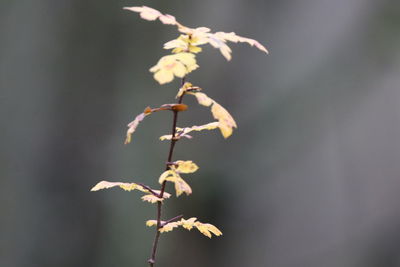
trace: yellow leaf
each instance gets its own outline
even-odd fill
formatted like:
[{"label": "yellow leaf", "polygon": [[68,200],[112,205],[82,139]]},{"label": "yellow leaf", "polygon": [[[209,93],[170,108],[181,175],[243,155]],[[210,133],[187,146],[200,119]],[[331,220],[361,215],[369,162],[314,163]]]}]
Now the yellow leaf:
[{"label": "yellow leaf", "polygon": [[125,190],[126,191],[139,190],[143,192],[148,192],[148,190],[142,187],[142,186],[135,183],[129,183],[115,182],[101,181],[95,186],[90,190],[92,191],[96,191],[104,189],[106,189],[114,187],[119,187]]},{"label": "yellow leaf", "polygon": [[[211,238],[213,233],[216,236],[220,236],[223,234],[222,233],[218,228],[211,224],[207,223],[202,223],[198,221],[197,222],[197,218],[193,217],[188,219],[187,220],[182,218],[180,221],[167,223],[168,224],[163,225],[165,223],[163,220],[160,224],[164,226],[159,229],[160,233],[172,231],[173,229],[178,227],[181,226],[189,231],[195,227],[203,234],[208,237]],[[149,220],[145,223],[148,227],[157,225],[157,221],[155,220]]]},{"label": "yellow leaf", "polygon": [[205,223],[207,224],[204,224],[200,222],[196,222],[194,225],[201,233],[210,238],[212,237],[211,233],[212,233],[217,236],[223,235],[222,234],[222,233],[218,228],[211,224]]},{"label": "yellow leaf", "polygon": [[194,131],[211,130],[218,128],[216,127],[219,127],[219,122],[212,122],[204,125],[199,126],[195,126],[197,125],[191,127],[183,128],[182,130],[185,134]]},{"label": "yellow leaf", "polygon": [[198,219],[194,217],[191,218],[187,220],[183,219],[182,218],[180,222],[182,226],[182,227],[190,231],[193,228],[195,221]]},{"label": "yellow leaf", "polygon": [[198,53],[202,51],[202,48],[201,48],[196,45],[200,45],[205,43],[201,43],[199,38],[192,35],[181,35],[176,39],[172,40],[164,44],[164,49],[173,49],[172,52],[173,53],[187,52],[194,53]]},{"label": "yellow leaf", "polygon": [[[192,137],[191,136],[187,134],[193,131],[212,130],[218,128],[219,126],[219,122],[210,122],[212,123],[204,124],[206,125],[188,127],[182,128],[176,128],[176,138],[185,137],[190,139]],[[173,135],[164,135],[160,137],[161,142],[162,141],[167,140],[171,140],[172,136]]]},{"label": "yellow leaf", "polygon": [[196,227],[201,233],[210,238],[212,237],[210,232],[203,224],[199,223],[198,223],[195,225]]},{"label": "yellow leaf", "polygon": [[173,135],[164,135],[159,138],[161,141],[167,140],[171,140],[172,136]]},{"label": "yellow leaf", "polygon": [[209,28],[204,27],[192,28],[187,27],[176,21],[175,17],[167,14],[163,14],[157,10],[145,6],[140,7],[127,7],[124,9],[140,13],[141,18],[152,21],[158,19],[165,24],[176,25],[179,31],[184,34],[176,39],[184,42],[176,42],[172,41],[167,43],[166,49],[173,49],[173,53],[187,52],[196,53],[201,51],[200,45],[206,44],[208,43],[215,48],[219,49],[222,55],[229,61],[231,58],[231,48],[226,44],[228,41],[236,43],[240,42],[249,44],[268,54],[267,49],[260,43],[256,40],[240,36],[233,32],[225,33],[227,32],[221,32],[211,33]]},{"label": "yellow leaf", "polygon": [[147,221],[146,222],[146,226],[150,227],[153,226],[157,225],[157,220],[149,220]]},{"label": "yellow leaf", "polygon": [[222,233],[218,228],[211,224],[205,224],[205,227],[211,232],[215,235],[218,236],[222,235]]},{"label": "yellow leaf", "polygon": [[156,197],[155,195],[151,194],[145,195],[140,198],[144,201],[146,201],[152,203],[156,203],[160,201],[162,201],[167,198],[169,198],[170,194],[164,192],[163,197],[163,198]]},{"label": "yellow leaf", "polygon": [[195,55],[191,53],[178,53],[174,55],[176,59],[184,64],[188,70],[188,73],[196,69],[198,66],[196,63]]},{"label": "yellow leaf", "polygon": [[159,71],[155,72],[154,76],[153,76],[155,80],[159,82],[161,84],[163,84],[171,82],[174,78],[173,71],[169,71],[161,69]]},{"label": "yellow leaf", "polygon": [[198,170],[198,166],[194,163],[191,161],[185,161],[179,160],[174,162],[179,165],[175,168],[175,170],[176,172],[181,173],[192,173]]},{"label": "yellow leaf", "polygon": [[189,92],[188,94],[194,95],[199,103],[200,104],[204,106],[211,106],[211,111],[214,118],[218,120],[218,126],[224,138],[228,138],[232,133],[233,132],[233,128],[237,128],[237,125],[235,121],[228,111],[215,101],[209,97],[205,94],[200,92]]},{"label": "yellow leaf", "polygon": [[179,89],[178,94],[177,93],[176,98],[178,98],[182,96],[186,91],[188,88],[192,87],[192,84],[188,82],[185,82],[183,86]]},{"label": "yellow leaf", "polygon": [[168,177],[173,177],[177,174],[175,172],[171,170],[168,170],[164,172],[160,175],[159,179],[159,183],[161,184],[165,181],[166,181]]},{"label": "yellow leaf", "polygon": [[183,193],[187,194],[185,195],[190,195],[192,193],[192,189],[191,188],[183,179],[179,177],[174,183],[175,183],[175,188],[177,197],[178,197]]},{"label": "yellow leaf", "polygon": [[227,138],[232,134],[233,128],[237,128],[236,122],[226,109],[224,108],[216,102],[214,100],[214,103],[211,108],[211,111],[213,115],[213,117],[219,121],[219,127],[221,132],[225,139],[226,138]]},{"label": "yellow leaf", "polygon": [[[164,44],[164,49],[177,49],[176,52],[180,52],[185,51],[188,49],[188,43],[183,40],[183,39],[179,37],[178,39],[175,39],[168,42]],[[174,52],[175,54],[175,51]]]},{"label": "yellow leaf", "polygon": [[179,197],[182,193],[186,193],[186,195],[188,195],[192,193],[192,189],[191,188],[180,176],[180,175],[173,170],[168,170],[161,174],[161,176],[159,178],[159,183],[161,184],[165,181],[169,181],[174,183],[177,197]]},{"label": "yellow leaf", "polygon": [[204,93],[198,92],[191,92],[188,94],[191,94],[195,96],[199,104],[204,106],[208,107],[213,104],[214,101],[210,98]]},{"label": "yellow leaf", "polygon": [[179,222],[171,222],[167,224],[160,228],[159,231],[162,233],[171,231],[175,228],[176,228],[180,225]]},{"label": "yellow leaf", "polygon": [[158,81],[161,85],[172,81],[175,76],[180,78],[184,77],[184,76],[197,68],[196,60],[194,55],[190,53],[179,53],[177,54],[165,56],[160,59],[157,64],[149,70],[154,73],[154,79]]}]

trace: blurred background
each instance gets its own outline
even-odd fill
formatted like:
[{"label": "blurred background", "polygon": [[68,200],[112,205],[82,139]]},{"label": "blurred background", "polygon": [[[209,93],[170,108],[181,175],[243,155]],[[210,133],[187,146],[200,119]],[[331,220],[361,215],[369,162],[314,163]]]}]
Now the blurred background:
[{"label": "blurred background", "polygon": [[[57,0],[0,0],[0,141],[0,267],[75,267],[146,266],[155,230],[146,227],[144,221],[155,218],[156,206],[140,201],[140,194],[115,189],[97,192],[88,192],[100,180],[142,182],[155,187],[167,157],[168,143],[158,141],[158,136],[169,133],[172,119],[170,113],[159,113],[146,119],[139,127],[130,145],[123,145],[127,124],[148,105],[155,106],[173,102],[180,81],[159,87],[148,71],[165,52],[161,44],[177,37],[174,27],[141,20],[137,14],[122,10],[123,6],[147,5],[174,15],[186,26],[207,26],[214,30],[231,31],[260,41],[271,51],[268,56],[244,44],[232,44],[234,58],[229,63],[215,50],[207,48],[198,57],[200,69],[189,76],[190,80],[231,112],[240,127],[225,141],[218,132],[196,133],[194,139],[178,142],[174,159],[191,159],[200,166],[199,172],[186,177],[195,192],[189,197],[167,200],[164,214],[166,219],[181,214],[217,225],[224,233],[223,237],[210,240],[195,231],[176,230],[161,237],[156,266],[185,266],[352,267],[391,267],[400,266],[400,39],[400,2],[395,0],[307,0],[303,1],[275,0],[131,1]],[[197,105],[193,98],[187,97],[185,101],[191,108],[179,117],[179,126],[208,123],[212,120],[209,110]]]}]

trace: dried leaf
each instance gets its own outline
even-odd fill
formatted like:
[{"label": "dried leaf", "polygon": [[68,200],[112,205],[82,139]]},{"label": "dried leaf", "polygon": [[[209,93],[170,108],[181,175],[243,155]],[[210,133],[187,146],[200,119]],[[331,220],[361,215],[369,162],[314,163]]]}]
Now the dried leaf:
[{"label": "dried leaf", "polygon": [[138,115],[137,115],[134,120],[127,125],[129,127],[127,131],[126,137],[125,144],[127,144],[131,142],[131,136],[135,131],[138,125],[149,113],[142,113]]},{"label": "dried leaf", "polygon": [[152,109],[148,106],[149,107],[146,107],[143,113],[147,115],[148,114],[152,113]]},{"label": "dried leaf", "polygon": [[176,104],[172,106],[172,110],[177,111],[184,111],[188,109],[188,106],[185,104]]}]

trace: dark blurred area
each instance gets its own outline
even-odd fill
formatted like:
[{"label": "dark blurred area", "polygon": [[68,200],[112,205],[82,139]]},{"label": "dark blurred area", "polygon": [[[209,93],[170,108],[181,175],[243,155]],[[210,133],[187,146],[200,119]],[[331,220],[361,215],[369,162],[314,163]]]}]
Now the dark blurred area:
[{"label": "dark blurred area", "polygon": [[[177,143],[175,159],[191,159],[200,166],[199,171],[187,178],[194,191],[192,196],[168,200],[165,207],[165,219],[181,214],[217,225],[224,233],[223,237],[210,240],[195,231],[176,230],[162,235],[157,260],[160,266],[183,266],[354,267],[400,267],[400,10],[400,0],[309,0],[301,1],[275,0],[161,1],[1,0],[0,6],[0,121],[2,125],[0,159],[0,267],[75,267],[146,266],[155,231],[145,226],[145,220],[155,218],[156,206],[141,202],[139,193],[116,190],[88,192],[100,180],[142,182],[155,187],[167,156],[168,144],[159,141],[157,137],[170,132],[172,114],[157,114],[145,120],[134,135],[132,145],[124,145],[126,125],[148,105],[155,106],[173,102],[180,81],[159,87],[148,71],[165,52],[161,44],[177,37],[174,27],[141,20],[137,14],[122,10],[124,6],[147,5],[174,15],[187,26],[204,26],[257,39],[271,51],[268,56],[244,44],[232,44],[234,58],[229,63],[215,50],[207,48],[198,57],[200,69],[189,76],[190,80],[229,110],[240,126],[231,138],[224,140],[218,132],[196,134],[193,140]],[[181,115],[178,124],[182,126],[207,123],[212,120],[209,111],[187,97],[190,109]]]}]

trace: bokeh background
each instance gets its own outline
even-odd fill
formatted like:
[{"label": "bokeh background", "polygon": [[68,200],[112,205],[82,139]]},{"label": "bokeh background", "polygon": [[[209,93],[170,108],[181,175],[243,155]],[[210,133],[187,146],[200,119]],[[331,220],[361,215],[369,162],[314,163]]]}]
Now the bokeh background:
[{"label": "bokeh background", "polygon": [[[200,69],[190,75],[190,79],[231,112],[240,127],[229,140],[224,140],[218,132],[196,134],[194,140],[178,142],[174,159],[190,159],[199,164],[201,170],[187,178],[195,193],[191,196],[168,200],[164,214],[168,218],[180,214],[213,223],[222,229],[224,236],[210,240],[196,232],[177,230],[162,236],[157,260],[160,266],[185,266],[352,267],[400,267],[400,2],[396,0],[308,0],[300,1],[278,0],[127,1],[61,0],[0,0],[0,116],[2,128],[0,132],[0,267],[75,267],[146,266],[155,229],[145,228],[144,221],[155,217],[155,206],[141,202],[138,193],[128,193],[117,189],[91,193],[89,189],[100,180],[137,181],[155,186],[167,155],[168,144],[159,141],[157,137],[170,131],[171,114],[157,114],[146,119],[139,127],[130,146],[123,145],[126,124],[146,107],[173,102],[179,81],[160,87],[148,71],[165,52],[162,43],[177,37],[173,27],[141,20],[137,14],[122,10],[123,6],[148,5],[175,16],[187,26],[208,26],[215,30],[232,31],[259,40],[272,52],[267,56],[244,44],[232,44],[233,60],[228,63],[218,52],[208,47],[199,57]],[[188,97],[186,101],[191,110],[181,114],[179,126],[211,122],[211,114]]]}]

